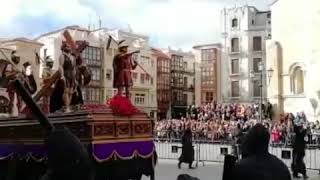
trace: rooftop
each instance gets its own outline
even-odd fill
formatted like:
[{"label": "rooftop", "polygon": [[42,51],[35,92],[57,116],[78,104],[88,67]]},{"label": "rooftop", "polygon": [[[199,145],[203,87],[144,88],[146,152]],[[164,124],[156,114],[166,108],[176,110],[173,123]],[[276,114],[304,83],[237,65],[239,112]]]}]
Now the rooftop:
[{"label": "rooftop", "polygon": [[37,42],[39,41],[29,39],[24,37],[18,37],[20,38],[5,39],[4,38],[0,39],[0,43],[7,43],[19,41],[20,42],[30,43],[40,45],[42,46],[44,44]]},{"label": "rooftop", "polygon": [[193,49],[199,49],[209,47],[215,47],[220,48],[222,45],[219,43],[214,43],[210,44],[205,44],[193,46]]},{"label": "rooftop", "polygon": [[[81,27],[77,25],[74,25],[70,26],[66,26],[66,27],[55,30],[41,35],[34,39],[36,40],[41,39],[39,38],[43,37],[53,34],[69,29],[71,30],[75,30],[89,32],[93,32],[91,31],[86,28]],[[96,31],[95,29],[94,31]]]},{"label": "rooftop", "polygon": [[167,59],[171,59],[169,56],[159,49],[155,48],[151,48],[151,49],[156,56],[161,57]]}]

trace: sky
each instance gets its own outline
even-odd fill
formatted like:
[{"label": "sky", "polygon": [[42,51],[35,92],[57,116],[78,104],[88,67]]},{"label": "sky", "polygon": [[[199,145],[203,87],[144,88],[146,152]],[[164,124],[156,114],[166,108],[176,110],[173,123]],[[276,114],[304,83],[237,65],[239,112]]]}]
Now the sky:
[{"label": "sky", "polygon": [[92,27],[98,28],[100,18],[103,27],[114,29],[118,28],[126,30],[130,26],[133,32],[139,33],[149,36],[151,45],[160,48],[165,48],[169,46],[176,49],[190,50],[195,45],[220,42],[220,12],[225,7],[233,7],[248,4],[256,7],[260,10],[269,10],[269,4],[274,0],[9,0],[0,0],[1,7],[0,14],[0,38],[24,37],[33,38],[41,34],[55,30],[70,25],[78,25],[86,28],[90,23]]}]

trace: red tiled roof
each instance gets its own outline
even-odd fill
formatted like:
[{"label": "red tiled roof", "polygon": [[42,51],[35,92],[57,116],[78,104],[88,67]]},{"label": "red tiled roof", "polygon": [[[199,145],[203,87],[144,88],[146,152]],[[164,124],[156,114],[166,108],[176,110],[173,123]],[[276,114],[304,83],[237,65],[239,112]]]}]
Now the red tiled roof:
[{"label": "red tiled roof", "polygon": [[155,56],[167,59],[171,59],[169,56],[160,50],[155,48],[151,48],[151,49],[153,52]]}]

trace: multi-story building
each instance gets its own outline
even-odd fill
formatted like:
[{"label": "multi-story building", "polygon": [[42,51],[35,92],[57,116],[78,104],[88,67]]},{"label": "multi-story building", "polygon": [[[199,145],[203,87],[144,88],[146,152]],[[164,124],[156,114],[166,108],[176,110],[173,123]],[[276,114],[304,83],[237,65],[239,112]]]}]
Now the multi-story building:
[{"label": "multi-story building", "polygon": [[118,30],[113,30],[108,32],[117,40],[126,40],[126,42],[130,44],[128,51],[133,51],[140,48],[140,53],[134,55],[134,59],[138,62],[139,66],[134,70],[132,72],[133,82],[133,86],[131,90],[131,100],[135,106],[139,108],[148,114],[155,119],[157,116],[157,91],[156,87],[157,83],[157,65],[156,58],[153,54],[152,50],[148,43],[149,37],[147,36],[131,32],[121,30],[117,29]]},{"label": "multi-story building", "polygon": [[[83,59],[85,64],[89,67],[92,72],[92,79],[88,86],[82,88],[83,96],[85,103],[101,103],[106,101],[106,99],[112,97],[112,60],[114,53],[113,51],[116,49],[116,44],[113,40],[109,49],[106,48],[108,39],[107,29],[90,30],[76,26],[69,26],[64,28],[41,35],[35,39],[39,42],[43,43],[45,45],[41,48],[40,55],[41,57],[49,55],[54,61],[53,70],[58,70],[59,64],[58,58],[61,54],[61,45],[64,40],[63,31],[68,30],[71,35],[73,39],[76,43],[84,40],[88,42],[89,46],[83,51],[81,55]],[[40,67],[40,76],[42,71],[44,64]]]},{"label": "multi-story building", "polygon": [[158,119],[164,119],[170,117],[168,114],[170,113],[169,111],[170,107],[171,97],[171,86],[170,82],[171,78],[170,65],[171,62],[170,57],[160,50],[155,48],[152,48],[153,54],[154,57],[155,55],[157,66],[157,95],[158,115]]},{"label": "multi-story building", "polygon": [[171,58],[170,68],[171,72],[171,107],[170,105],[171,111],[171,116],[175,118],[177,117],[186,116],[186,109],[191,105],[195,104],[195,59],[194,55],[190,52],[184,52],[180,50],[176,51],[169,48],[166,52]]},{"label": "multi-story building", "polygon": [[[0,40],[0,50],[1,48],[0,56],[0,60],[7,60],[7,58],[11,58],[11,53],[14,49],[16,51],[16,55],[20,57],[20,62],[17,67],[21,69],[22,69],[22,64],[28,61],[31,65],[33,74],[39,90],[40,83],[39,72],[39,68],[40,64],[38,64],[36,60],[36,56],[35,52],[39,52],[41,47],[43,44],[36,41],[25,38],[15,38],[13,39],[4,39]],[[8,95],[5,88],[1,87],[0,88],[0,114],[4,114],[8,113],[8,104],[9,102]],[[17,109],[18,108],[14,107],[12,116],[13,115],[17,115],[18,113]],[[1,71],[0,69],[1,75],[3,72],[5,67],[1,67]]]},{"label": "multi-story building", "polygon": [[319,32],[320,26],[320,9],[319,2],[315,0],[302,3],[297,0],[278,0],[271,5],[272,17],[272,39],[267,41],[267,69],[274,69],[268,88],[268,98],[278,112],[295,113],[303,111],[309,121],[320,120],[320,82],[319,78],[320,60],[320,36]]},{"label": "multi-story building", "polygon": [[[221,81],[220,77],[221,71],[220,73],[221,67],[221,45],[219,44],[205,44],[207,45],[202,45],[194,46],[196,62],[200,63],[200,71],[198,71],[196,71],[196,76],[201,78],[199,79],[196,78],[196,82],[200,83],[200,87],[199,85],[200,90],[200,94],[196,94],[196,105],[198,105],[204,103],[208,103],[213,101],[220,101],[221,99]],[[201,74],[198,76],[197,75],[198,72]],[[195,88],[198,88],[197,84]]]},{"label": "multi-story building", "polygon": [[[233,101],[244,102],[252,102],[261,96],[260,88],[260,84],[259,80],[250,78],[250,73],[259,73],[259,63],[266,64],[266,51],[265,40],[271,37],[271,11],[260,11],[251,6],[244,6],[242,7],[237,7],[229,9],[223,9],[221,13],[222,23],[221,27],[223,27],[222,32],[223,39],[222,40],[222,59],[223,63],[221,65],[222,82],[225,83],[222,87],[222,101],[227,102]],[[266,99],[266,88],[263,88],[262,96]],[[263,87],[266,87],[266,77],[262,81]]]}]

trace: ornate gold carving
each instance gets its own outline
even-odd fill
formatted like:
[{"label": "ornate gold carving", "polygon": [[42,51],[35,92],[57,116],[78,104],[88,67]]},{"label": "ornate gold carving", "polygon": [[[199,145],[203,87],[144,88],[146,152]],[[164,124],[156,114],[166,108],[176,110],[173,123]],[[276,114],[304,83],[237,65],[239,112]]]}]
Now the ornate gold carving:
[{"label": "ornate gold carving", "polygon": [[129,137],[131,134],[131,130],[130,123],[128,122],[118,122],[116,123],[117,131],[116,129],[117,133],[117,136],[120,137]]},{"label": "ornate gold carving", "polygon": [[136,136],[151,136],[152,134],[152,128],[151,121],[146,121],[148,122],[133,122],[133,133],[134,131],[133,135]]},{"label": "ornate gold carving", "polygon": [[94,124],[94,136],[108,136],[113,137],[115,136],[114,123],[112,122],[108,122],[104,123]]}]

